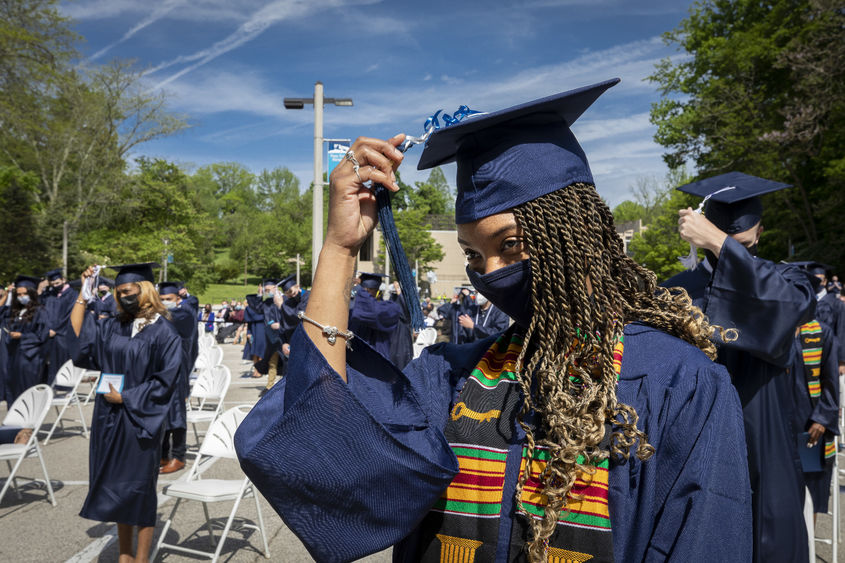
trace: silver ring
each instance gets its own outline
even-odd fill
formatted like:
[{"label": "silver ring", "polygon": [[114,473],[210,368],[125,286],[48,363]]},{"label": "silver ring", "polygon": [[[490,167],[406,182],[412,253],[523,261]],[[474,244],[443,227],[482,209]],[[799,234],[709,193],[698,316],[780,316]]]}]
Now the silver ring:
[{"label": "silver ring", "polygon": [[350,149],[345,153],[344,158],[352,163],[354,172],[360,183],[364,183],[359,173],[360,165],[356,158],[355,158],[353,150]]}]

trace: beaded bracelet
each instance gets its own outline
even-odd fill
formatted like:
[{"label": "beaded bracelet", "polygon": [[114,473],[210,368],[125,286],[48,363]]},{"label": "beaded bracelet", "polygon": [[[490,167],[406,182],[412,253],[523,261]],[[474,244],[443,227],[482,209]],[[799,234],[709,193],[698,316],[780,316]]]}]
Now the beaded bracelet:
[{"label": "beaded bracelet", "polygon": [[351,342],[355,336],[352,331],[340,331],[334,326],[323,325],[316,321],[306,316],[304,312],[300,311],[297,316],[302,320],[306,321],[318,327],[326,335],[328,343],[332,345],[336,344],[336,338],[338,335],[344,337],[346,341],[346,347],[351,350]]}]

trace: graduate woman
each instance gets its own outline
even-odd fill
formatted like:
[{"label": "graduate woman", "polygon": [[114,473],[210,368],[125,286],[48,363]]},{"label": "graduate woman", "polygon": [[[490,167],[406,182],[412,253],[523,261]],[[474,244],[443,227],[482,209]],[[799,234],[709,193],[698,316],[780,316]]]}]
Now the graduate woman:
[{"label": "graduate woman", "polygon": [[49,340],[49,316],[39,301],[37,290],[39,279],[34,277],[18,275],[11,290],[13,297],[10,309],[5,317],[3,341],[6,345],[5,398],[9,407],[27,388],[46,382],[46,371],[45,367]]},{"label": "graduate woman", "polygon": [[683,293],[656,292],[655,276],[625,256],[610,212],[595,189],[586,158],[568,126],[617,79],[497,112],[472,117],[431,134],[420,160],[420,169],[457,160],[456,221],[470,279],[477,290],[516,321],[506,332],[466,345],[434,344],[401,372],[347,330],[347,304],[357,251],[375,226],[376,201],[364,184],[368,179],[397,191],[393,170],[401,162],[403,134],[386,141],[360,137],[332,174],[328,228],[304,322],[294,335],[289,375],[257,404],[238,430],[235,442],[244,470],[318,561],[351,560],[392,545],[396,561],[747,561],[751,556],[750,497],[740,405],[725,370],[706,357],[714,354],[710,327]]},{"label": "graduate woman", "polygon": [[[151,263],[121,266],[114,282],[119,316],[97,320],[85,313],[85,300],[77,299],[72,310],[68,343],[76,365],[84,365],[89,357],[97,369],[112,382],[107,385],[99,384],[91,428],[89,459],[89,491],[80,515],[88,519],[118,523],[120,562],[147,561],[152,540],[157,508],[156,484],[159,471],[159,453],[172,395],[177,384],[182,360],[180,337],[167,318],[168,314],[154,287]],[[133,558],[133,526],[139,526],[137,550]],[[83,286],[95,271],[90,267],[82,275]]]}]

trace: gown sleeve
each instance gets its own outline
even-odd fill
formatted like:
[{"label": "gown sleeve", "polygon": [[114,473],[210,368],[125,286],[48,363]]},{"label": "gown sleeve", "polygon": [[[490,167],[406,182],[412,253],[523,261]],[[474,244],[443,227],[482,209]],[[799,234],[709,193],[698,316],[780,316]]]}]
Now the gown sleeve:
[{"label": "gown sleeve", "polygon": [[[737,394],[724,367],[710,362],[700,351],[684,344],[682,351],[674,344],[672,358],[665,357],[670,344],[664,335],[650,342],[646,353],[631,352],[631,358],[623,358],[623,371],[617,394],[619,402],[635,407],[643,428],[656,452],[652,458],[642,462],[633,456],[611,476],[611,513],[616,561],[698,561],[704,559],[716,561],[750,561],[752,551],[751,496],[742,412]],[[629,355],[629,338],[626,332],[625,355]]]},{"label": "gown sleeve", "polygon": [[810,416],[810,420],[824,426],[827,431],[837,435],[839,434],[838,422],[839,418],[839,387],[838,360],[839,354],[837,341],[832,331],[827,327],[823,325],[823,342],[821,372],[820,376],[821,382],[821,395]]},{"label": "gown sleeve", "polygon": [[356,559],[394,545],[414,529],[458,471],[457,460],[440,430],[448,413],[450,368],[442,356],[426,352],[402,372],[361,340],[352,340],[353,351],[348,352],[348,384],[330,367],[300,325],[293,334],[288,375],[260,400],[236,431],[235,444],[243,470],[317,561],[342,561]]},{"label": "gown sleeve", "polygon": [[[147,371],[147,376],[141,384],[123,390],[121,394],[125,410],[136,426],[141,429],[140,437],[149,439],[157,435],[167,414],[172,394],[177,384],[182,359],[181,344],[178,334],[170,325],[157,327],[157,333],[148,357],[153,364]],[[143,358],[138,358],[134,369],[142,369]],[[156,324],[165,322],[162,318]]]},{"label": "gown sleeve", "polygon": [[44,353],[44,347],[47,343],[49,339],[49,314],[42,308],[35,313],[33,320],[25,329],[21,331],[21,336],[19,340],[19,352],[29,361]]},{"label": "gown sleeve", "polygon": [[789,365],[794,331],[796,327],[812,319],[815,309],[815,294],[806,276],[794,266],[778,264],[752,256],[739,242],[728,236],[720,254],[711,282],[710,291],[704,311],[711,323],[727,328],[736,328],[739,334],[736,340],[729,342],[719,342],[718,346],[748,352],[760,359],[781,367]]}]

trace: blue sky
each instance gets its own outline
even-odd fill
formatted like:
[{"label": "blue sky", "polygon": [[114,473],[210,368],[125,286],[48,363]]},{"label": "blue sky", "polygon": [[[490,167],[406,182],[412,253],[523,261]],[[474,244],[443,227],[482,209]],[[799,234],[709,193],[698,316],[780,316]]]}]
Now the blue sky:
[{"label": "blue sky", "polygon": [[[97,64],[115,57],[136,59],[148,72],[145,78],[152,89],[165,89],[173,111],[187,115],[193,127],[177,136],[142,145],[137,153],[172,160],[190,168],[221,161],[238,161],[254,171],[281,166],[291,168],[305,188],[313,177],[313,110],[284,110],[282,97],[312,97],[315,80],[324,82],[326,97],[352,97],[354,108],[326,106],[324,137],[390,136],[399,132],[421,135],[424,119],[440,108],[450,113],[463,104],[480,111],[490,111],[617,76],[623,82],[607,92],[572,128],[587,153],[599,192],[613,205],[630,197],[630,188],[639,177],[665,174],[661,148],[653,142],[654,127],[648,121],[649,106],[659,98],[654,86],[645,80],[662,57],[679,55],[661,42],[660,34],[675,27],[688,13],[688,3],[680,0],[572,0],[383,2],[362,0],[62,0],[61,11],[74,19],[75,30],[87,39],[82,52]],[[421,148],[410,150],[402,169],[404,181],[424,180],[428,173],[415,171]],[[451,183],[454,179],[454,165],[444,168]]]}]

